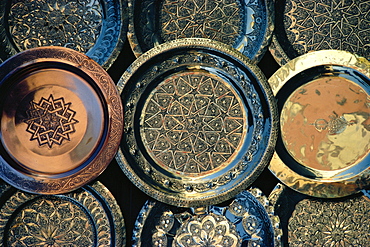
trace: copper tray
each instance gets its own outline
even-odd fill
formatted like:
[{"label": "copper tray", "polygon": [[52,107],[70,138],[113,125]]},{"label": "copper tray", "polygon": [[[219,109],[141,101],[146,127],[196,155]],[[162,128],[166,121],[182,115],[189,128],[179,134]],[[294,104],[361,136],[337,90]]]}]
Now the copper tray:
[{"label": "copper tray", "polygon": [[269,48],[276,61],[281,65],[285,64],[290,60],[308,52],[322,50],[331,49],[344,50],[364,57],[370,60],[370,43],[369,39],[370,35],[370,12],[369,3],[360,0],[350,1],[320,1],[310,0],[306,1],[292,0],[275,0],[275,7],[276,12],[275,21],[275,29],[271,45]]},{"label": "copper tray", "polygon": [[118,86],[124,106],[124,132],[117,158],[122,169],[132,182],[147,194],[160,201],[177,206],[190,206],[214,204],[231,198],[254,181],[270,160],[274,148],[276,133],[276,107],[271,91],[261,71],[248,59],[240,53],[219,42],[206,39],[182,39],[158,46],[138,58],[127,70],[120,79]]},{"label": "copper tray", "polygon": [[272,0],[258,0],[254,1],[232,0],[225,1],[221,0],[216,0],[210,1],[204,0],[178,1],[166,0],[162,1],[154,0],[129,0],[129,31],[128,35],[130,43],[135,55],[138,56],[159,44],[173,40],[183,38],[206,38],[215,40],[229,45],[240,51],[249,58],[255,61],[259,61],[262,57],[270,43],[272,33],[274,26],[273,22],[275,13]]},{"label": "copper tray", "polygon": [[322,199],[310,197],[292,190],[283,185],[278,184],[269,197],[270,202],[273,204],[275,214],[279,216],[281,224],[282,234],[282,242],[284,246],[367,246],[370,240],[369,230],[370,219],[369,215],[370,203],[369,191],[364,190],[363,192],[350,197],[335,199]]},{"label": "copper tray", "polygon": [[58,47],[43,47],[28,50],[17,54],[0,65],[0,117],[1,121],[0,138],[0,177],[17,188],[30,192],[49,194],[62,193],[73,190],[87,183],[99,175],[106,167],[113,158],[118,147],[122,133],[122,105],[114,83],[104,69],[85,55],[67,48]]},{"label": "copper tray", "polygon": [[127,2],[123,0],[83,0],[79,1],[57,0],[42,0],[34,1],[12,0],[2,0],[0,4],[0,58],[5,60],[19,52],[32,48],[43,46],[62,46],[73,49],[85,54],[107,69],[114,61],[117,57],[123,45],[127,32]]},{"label": "copper tray", "polygon": [[71,193],[60,195],[39,195],[27,193],[17,190],[1,181],[0,184],[0,199],[2,203],[0,207],[0,246],[89,246],[93,247],[102,246],[120,247],[125,245],[126,240],[125,227],[121,211],[117,203],[111,193],[99,182],[85,186]]},{"label": "copper tray", "polygon": [[171,206],[162,203],[149,200],[144,205],[139,214],[135,223],[133,238],[133,246],[181,246],[185,247],[192,246],[228,246],[232,247],[237,246],[281,246],[280,240],[282,232],[280,228],[279,219],[274,213],[273,208],[267,199],[259,189],[254,188],[242,192],[226,205],[220,206],[211,206],[204,208],[194,208],[188,209]]},{"label": "copper tray", "polygon": [[370,100],[370,64],[366,59],[358,57],[344,51],[327,50],[309,53],[293,60],[282,67],[270,78],[269,82],[278,101],[278,107],[280,114],[280,134],[277,141],[275,153],[269,167],[278,179],[291,188],[305,194],[318,197],[343,197],[357,192],[370,185],[370,116],[369,112]]}]

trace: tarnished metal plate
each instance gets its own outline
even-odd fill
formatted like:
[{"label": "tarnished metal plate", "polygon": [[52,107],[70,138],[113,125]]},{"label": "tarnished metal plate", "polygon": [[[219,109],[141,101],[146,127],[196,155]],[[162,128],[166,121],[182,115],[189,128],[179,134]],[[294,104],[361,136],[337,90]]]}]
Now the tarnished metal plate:
[{"label": "tarnished metal plate", "polygon": [[194,246],[206,246],[210,245],[217,246],[233,247],[240,246],[281,246],[280,240],[282,232],[280,228],[279,219],[274,213],[273,208],[267,199],[260,190],[254,188],[247,191],[242,192],[226,205],[220,206],[211,206],[203,208],[194,208],[188,209],[175,207],[158,202],[150,201],[146,202],[139,214],[135,224],[133,239],[133,246],[179,246],[183,247]]},{"label": "tarnished metal plate", "polygon": [[260,61],[270,42],[272,33],[274,27],[273,22],[274,17],[273,0],[267,0],[183,0],[179,1],[167,0],[129,0],[129,33],[128,35],[131,46],[136,56],[138,56],[159,44],[173,40],[183,38],[206,38],[215,40],[229,45],[235,48],[254,61]]},{"label": "tarnished metal plate", "polygon": [[103,68],[85,55],[67,48],[58,47],[42,47],[28,50],[17,54],[0,65],[0,117],[1,121],[0,138],[0,177],[17,188],[30,192],[49,194],[62,193],[73,190],[85,184],[95,178],[103,171],[113,158],[119,145],[122,133],[122,124],[123,118],[121,102],[115,84]]},{"label": "tarnished metal plate", "polygon": [[85,186],[73,192],[61,195],[40,195],[32,194],[20,191],[0,181],[0,199],[2,203],[0,207],[0,246],[113,246],[124,246],[126,241],[125,227],[121,211],[117,203],[111,193],[99,182]]},{"label": "tarnished metal plate", "polygon": [[307,1],[297,0],[276,0],[275,3],[276,14],[275,19],[275,29],[270,50],[276,61],[281,65],[285,64],[290,60],[308,52],[329,49],[344,50],[364,57],[370,60],[370,1],[359,0],[349,1],[336,1],[322,0],[318,1],[312,0]]},{"label": "tarnished metal plate", "polygon": [[275,213],[280,219],[282,231],[282,241],[283,245],[292,246],[367,246],[370,240],[369,230],[370,219],[369,215],[370,205],[369,191],[363,191],[367,196],[362,193],[350,197],[337,199],[322,199],[310,197],[292,190],[283,185],[278,184],[269,197],[269,199],[273,205]]},{"label": "tarnished metal plate", "polygon": [[59,0],[31,0],[27,1],[19,0],[5,0],[0,2],[0,38],[2,42],[0,44],[0,58],[5,60],[19,52],[32,48],[44,46],[63,46],[84,53],[105,68],[109,68],[118,55],[125,39],[127,34],[128,16],[126,12],[127,8],[127,2],[123,0],[81,0],[77,1]]},{"label": "tarnished metal plate", "polygon": [[149,195],[163,202],[178,206],[191,206],[217,203],[231,198],[254,181],[270,160],[275,143],[276,131],[276,105],[270,89],[261,71],[240,53],[219,42],[206,39],[182,39],[158,46],[141,56],[130,66],[120,79],[118,86],[124,106],[124,132],[117,158],[122,169],[132,182]]},{"label": "tarnished metal plate", "polygon": [[328,50],[309,53],[291,61],[276,72],[269,80],[278,101],[278,107],[280,115],[280,133],[276,147],[276,151],[269,167],[278,179],[291,188],[308,195],[320,197],[340,197],[355,193],[370,185],[370,170],[369,166],[370,148],[370,64],[366,59],[357,57],[347,52],[341,51]]}]

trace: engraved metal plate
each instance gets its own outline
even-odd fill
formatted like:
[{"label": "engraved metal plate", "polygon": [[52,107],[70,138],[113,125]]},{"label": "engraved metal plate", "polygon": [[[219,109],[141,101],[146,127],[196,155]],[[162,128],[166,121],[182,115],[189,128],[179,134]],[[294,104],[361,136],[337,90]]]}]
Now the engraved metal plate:
[{"label": "engraved metal plate", "polygon": [[0,44],[0,58],[5,60],[19,52],[32,48],[44,46],[61,46],[73,49],[87,55],[105,68],[109,68],[118,55],[126,37],[127,31],[127,26],[126,1],[116,0],[81,0],[77,1],[59,0],[30,0],[26,1],[20,0],[5,0],[0,2],[0,38],[2,42]]},{"label": "engraved metal plate", "polygon": [[366,59],[357,57],[345,51],[333,51],[328,50],[309,53],[291,61],[279,69],[269,80],[271,86],[277,98],[280,115],[280,133],[276,147],[276,151],[269,167],[278,179],[291,188],[298,191],[312,196],[323,197],[340,197],[352,194],[370,185],[370,165],[370,64]]},{"label": "engraved metal plate", "polygon": [[221,206],[211,206],[204,208],[192,208],[190,209],[180,208],[149,200],[145,204],[139,214],[135,224],[133,236],[133,246],[177,246],[181,247],[200,246],[223,246],[227,247],[246,246],[281,246],[280,240],[282,232],[280,228],[279,218],[274,213],[273,208],[267,199],[260,190],[254,188],[240,193],[227,205]]},{"label": "engraved metal plate", "polygon": [[276,132],[276,108],[271,91],[259,69],[240,53],[219,42],[206,39],[183,39],[164,44],[139,57],[123,75],[118,84],[124,106],[124,132],[117,158],[122,169],[135,185],[151,196],[163,202],[178,206],[190,206],[217,203],[228,199],[252,183],[268,163],[274,148]]},{"label": "engraved metal plate", "polygon": [[277,0],[275,3],[276,16],[275,17],[275,30],[270,48],[272,54],[277,62],[282,65],[292,59],[308,52],[329,49],[344,50],[364,57],[370,60],[370,2],[365,0],[343,1],[332,1],[322,0],[318,1],[312,0],[307,1],[299,0]]},{"label": "engraved metal plate", "polygon": [[117,203],[111,193],[99,182],[85,186],[73,192],[61,195],[40,195],[32,194],[20,191],[0,181],[0,199],[2,203],[0,207],[0,246],[113,246],[125,246],[125,227],[121,211]]},{"label": "engraved metal plate", "polygon": [[[337,199],[331,199],[313,198],[297,192],[290,189],[284,185],[278,184],[269,197],[269,199],[274,206],[275,214],[279,216],[282,230],[282,244],[288,246],[367,246],[370,240],[369,230],[370,219],[369,215],[370,207],[370,197],[360,193],[350,197]],[[362,191],[366,194],[370,193],[367,191]]]},{"label": "engraved metal plate", "polygon": [[118,148],[122,133],[122,105],[114,83],[104,69],[86,55],[67,48],[58,47],[42,47],[28,50],[17,54],[0,65],[0,117],[1,121],[0,136],[0,177],[14,186],[25,191],[48,194],[62,193],[76,189],[98,176],[106,167],[113,158]]},{"label": "engraved metal plate", "polygon": [[237,49],[254,61],[259,61],[262,57],[266,49],[270,42],[273,29],[273,22],[274,16],[273,1],[269,0],[185,0],[178,1],[167,0],[130,0],[129,9],[129,33],[128,35],[131,46],[136,56],[138,56],[159,44],[173,40],[183,38],[206,38],[215,40],[229,45]]}]

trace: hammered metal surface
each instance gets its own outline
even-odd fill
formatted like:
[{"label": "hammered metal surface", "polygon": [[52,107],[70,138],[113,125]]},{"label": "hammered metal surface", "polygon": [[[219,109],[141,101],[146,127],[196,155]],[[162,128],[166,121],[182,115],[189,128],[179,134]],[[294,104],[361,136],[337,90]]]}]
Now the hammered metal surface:
[{"label": "hammered metal surface", "polygon": [[276,27],[272,45],[270,49],[277,62],[282,65],[294,58],[311,51],[324,50],[331,49],[344,50],[364,57],[370,60],[370,2],[361,0],[351,1],[334,1],[324,0],[316,1],[294,0],[280,0],[275,2],[276,12]]},{"label": "hammered metal surface", "polygon": [[24,1],[18,0],[8,0],[0,3],[0,36],[3,41],[0,45],[3,49],[0,55],[4,60],[18,52],[37,47],[46,46],[63,46],[84,53],[106,68],[110,66],[117,56],[122,45],[126,35],[127,25],[126,2],[118,0],[85,0],[79,1],[51,0],[53,1],[39,0]]},{"label": "hammered metal surface", "polygon": [[136,221],[133,239],[133,246],[182,246],[182,247],[195,246],[281,246],[280,238],[282,233],[279,224],[279,219],[274,213],[270,204],[266,197],[256,188],[242,192],[226,205],[222,206],[211,206],[203,208],[193,208],[189,209],[173,207],[159,202],[147,201],[143,207]]},{"label": "hammered metal surface", "polygon": [[176,1],[170,0],[130,0],[129,36],[129,40],[134,53],[138,56],[159,44],[173,40],[183,38],[207,38],[228,44],[237,49],[252,60],[259,61],[263,55],[269,43],[272,34],[274,13],[272,1],[268,0],[250,0],[246,1],[234,0],[200,0],[202,1],[188,0]]},{"label": "hammered metal surface", "polygon": [[1,200],[5,203],[1,204],[0,233],[1,239],[0,246],[124,246],[125,242],[125,229],[121,211],[115,200],[108,190],[99,182],[85,186],[71,193],[57,196],[43,196],[32,194],[22,192],[6,185],[2,182]]},{"label": "hammered metal surface", "polygon": [[276,72],[269,80],[271,86],[278,100],[278,107],[280,114],[280,135],[277,142],[275,153],[269,167],[275,176],[286,185],[293,189],[305,194],[318,197],[341,197],[356,193],[360,190],[369,186],[369,159],[370,145],[369,120],[370,92],[369,88],[370,80],[370,64],[366,59],[357,57],[345,51],[333,51],[329,50],[309,53],[291,61]]},{"label": "hammered metal surface", "polygon": [[135,185],[149,195],[163,202],[178,206],[189,206],[211,204],[227,200],[253,181],[270,159],[275,141],[275,103],[260,71],[239,53],[218,42],[206,39],[184,39],[164,44],[139,57],[124,74],[118,84],[124,106],[124,132],[120,149],[116,158],[125,173]]}]

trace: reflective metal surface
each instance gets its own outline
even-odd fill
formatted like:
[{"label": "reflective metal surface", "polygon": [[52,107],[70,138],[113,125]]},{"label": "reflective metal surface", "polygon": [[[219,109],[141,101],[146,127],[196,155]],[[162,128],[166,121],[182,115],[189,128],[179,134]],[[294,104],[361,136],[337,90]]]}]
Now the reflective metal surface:
[{"label": "reflective metal surface", "polygon": [[320,197],[340,197],[355,193],[370,185],[369,173],[370,133],[369,123],[370,93],[370,64],[366,59],[357,57],[347,52],[329,50],[310,53],[293,60],[277,71],[269,80],[274,92],[279,102],[278,107],[280,114],[280,135],[277,142],[275,154],[269,167],[278,179],[291,188],[305,194]]},{"label": "reflective metal surface", "polygon": [[259,61],[263,55],[269,44],[274,26],[273,20],[274,14],[273,2],[270,0],[249,0],[245,1],[235,0],[223,0],[179,1],[165,0],[161,1],[151,0],[129,0],[130,9],[129,26],[129,33],[128,35],[131,46],[136,56],[138,56],[159,44],[173,40],[183,38],[206,38],[216,40],[232,46],[254,61]]},{"label": "reflective metal surface", "polygon": [[275,3],[276,14],[275,21],[275,30],[272,41],[272,45],[269,48],[276,61],[281,65],[285,64],[290,60],[308,52],[321,50],[334,49],[347,51],[364,57],[370,60],[370,43],[369,39],[370,33],[370,13],[369,2],[360,0],[348,1],[319,1],[311,0],[307,1],[297,0],[277,0]]},{"label": "reflective metal surface", "polygon": [[214,204],[227,200],[252,183],[270,160],[274,148],[276,133],[276,106],[269,87],[259,69],[241,54],[218,42],[206,39],[183,39],[164,44],[153,49],[141,56],[130,66],[119,81],[118,86],[124,106],[124,132],[117,158],[121,167],[130,180],[144,192],[158,200],[175,206],[194,206]]},{"label": "reflective metal surface", "polygon": [[237,195],[228,205],[186,209],[170,206],[159,202],[147,201],[143,207],[136,221],[133,239],[133,246],[206,246],[210,245],[219,246],[280,246],[281,231],[278,218],[274,213],[272,207],[266,197],[257,189],[251,189],[248,191],[244,191]]},{"label": "reflective metal surface", "polygon": [[63,48],[44,47],[28,50],[18,54],[0,65],[0,87],[1,137],[0,176],[7,182],[20,189],[32,192],[50,194],[61,193],[73,190],[92,180],[102,172],[114,156],[119,144],[122,131],[122,106],[114,83],[107,73],[97,64],[86,56],[71,49]]},{"label": "reflective metal surface", "polygon": [[101,65],[107,69],[116,59],[126,37],[127,27],[127,15],[126,11],[127,5],[126,1],[116,0],[83,0],[70,2],[65,0],[54,0],[50,1],[44,0],[32,0],[28,1],[16,0],[5,0],[0,2],[0,37],[2,41],[0,44],[1,50],[0,57],[5,60],[19,52],[32,48],[44,46],[63,46],[84,53]]},{"label": "reflective metal surface", "polygon": [[[355,196],[338,199],[323,199],[313,198],[296,192],[280,184],[279,183],[268,198],[274,206],[274,210],[280,219],[283,232],[282,239],[283,244],[289,246],[367,246],[370,239],[369,230],[370,216],[369,218],[370,202],[370,198],[360,193]],[[363,192],[368,195],[368,190]]]},{"label": "reflective metal surface", "polygon": [[3,203],[0,207],[0,246],[113,246],[125,246],[125,228],[122,214],[117,203],[110,192],[99,181],[91,185],[87,185],[71,193],[55,196],[46,196],[31,194],[19,191],[1,181],[0,186],[0,199]]}]

